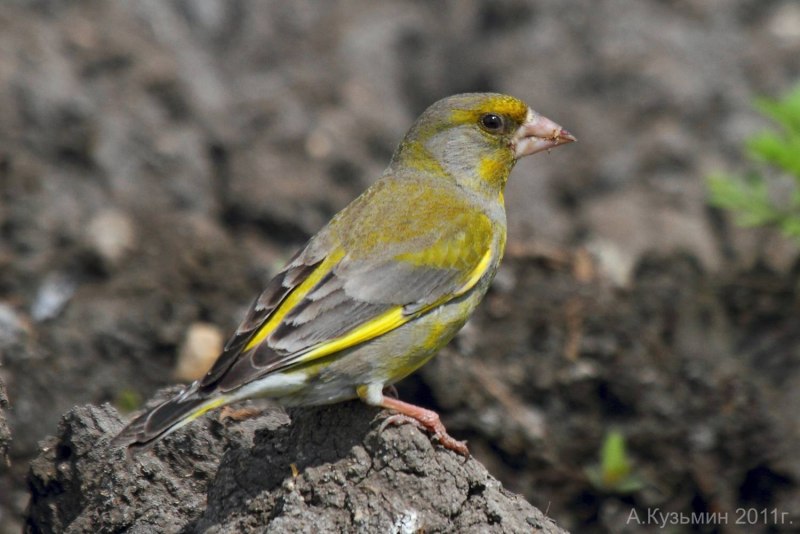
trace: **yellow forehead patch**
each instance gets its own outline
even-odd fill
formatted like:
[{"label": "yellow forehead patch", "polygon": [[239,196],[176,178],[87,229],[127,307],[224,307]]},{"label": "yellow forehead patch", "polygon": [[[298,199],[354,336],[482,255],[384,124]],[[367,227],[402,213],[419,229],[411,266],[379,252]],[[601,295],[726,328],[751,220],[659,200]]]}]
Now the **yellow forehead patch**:
[{"label": "yellow forehead patch", "polygon": [[494,113],[508,117],[518,123],[523,123],[527,115],[528,106],[520,100],[514,97],[506,95],[493,95],[483,99],[470,109],[455,109],[452,113],[452,119],[456,122],[472,122],[477,120],[481,116],[488,113]]}]

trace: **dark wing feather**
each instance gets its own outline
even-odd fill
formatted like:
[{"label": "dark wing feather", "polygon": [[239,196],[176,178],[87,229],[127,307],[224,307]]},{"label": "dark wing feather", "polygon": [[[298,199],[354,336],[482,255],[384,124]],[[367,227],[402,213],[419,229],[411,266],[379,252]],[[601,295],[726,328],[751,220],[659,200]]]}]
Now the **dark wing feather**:
[{"label": "dark wing feather", "polygon": [[252,304],[246,316],[233,335],[226,344],[222,353],[200,383],[201,389],[213,388],[216,382],[226,373],[241,354],[243,349],[287,295],[307,278],[310,273],[319,266],[322,260],[305,259],[301,249],[293,258],[282,271],[275,276]]}]

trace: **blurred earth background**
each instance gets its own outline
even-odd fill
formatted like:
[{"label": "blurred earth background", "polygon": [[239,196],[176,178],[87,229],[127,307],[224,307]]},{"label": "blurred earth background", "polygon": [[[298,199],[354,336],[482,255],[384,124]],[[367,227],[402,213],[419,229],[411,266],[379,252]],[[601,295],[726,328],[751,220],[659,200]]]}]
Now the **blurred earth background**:
[{"label": "blurred earth background", "polygon": [[[578,136],[579,143],[521,161],[506,193],[510,233],[506,260],[486,301],[452,346],[399,388],[402,398],[438,409],[452,435],[469,441],[472,453],[505,485],[575,532],[651,532],[659,528],[630,522],[630,512],[729,513],[727,525],[677,525],[672,532],[796,532],[800,526],[800,267],[797,245],[769,230],[739,230],[727,214],[708,207],[704,177],[714,171],[745,172],[741,142],[768,124],[750,106],[756,95],[780,96],[800,80],[800,2],[790,0],[581,0],[420,2],[203,0],[19,1],[0,6],[0,374],[8,394],[9,464],[0,466],[0,533],[20,531],[28,496],[24,475],[41,439],[55,432],[61,414],[74,405],[109,402],[122,409],[136,409],[159,388],[176,382],[179,353],[210,346],[231,333],[260,287],[302,243],[379,175],[411,121],[429,104],[451,93],[492,90],[516,95]],[[588,475],[610,431],[623,434],[637,484],[633,490],[599,483]],[[737,509],[777,510],[779,519],[736,525]]]}]

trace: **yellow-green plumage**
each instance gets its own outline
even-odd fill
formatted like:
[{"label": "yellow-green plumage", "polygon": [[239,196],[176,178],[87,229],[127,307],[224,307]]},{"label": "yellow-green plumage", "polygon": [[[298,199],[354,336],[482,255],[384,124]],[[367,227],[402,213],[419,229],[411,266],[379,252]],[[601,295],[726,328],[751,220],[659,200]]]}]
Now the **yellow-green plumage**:
[{"label": "yellow-green plumage", "polygon": [[[390,407],[417,418],[419,408],[384,399],[379,391],[416,370],[448,342],[463,325],[486,292],[502,256],[507,232],[502,193],[515,160],[533,150],[520,148],[529,139],[519,136],[543,120],[516,98],[492,94],[466,94],[443,99],[429,108],[409,131],[382,177],[314,236],[289,264],[267,285],[207,376],[173,399],[138,417],[116,438],[118,443],[141,445],[151,443],[210,409],[247,397],[270,396],[289,406],[328,403],[359,397],[372,404]],[[544,123],[552,146],[574,139],[552,122]],[[438,437],[455,441],[434,424]]]}]

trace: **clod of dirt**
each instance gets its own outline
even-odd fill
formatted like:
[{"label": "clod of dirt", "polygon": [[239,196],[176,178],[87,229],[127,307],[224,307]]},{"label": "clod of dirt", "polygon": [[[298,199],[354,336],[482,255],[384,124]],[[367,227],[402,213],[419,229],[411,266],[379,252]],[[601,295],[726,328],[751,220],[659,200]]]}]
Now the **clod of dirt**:
[{"label": "clod of dirt", "polygon": [[127,459],[124,450],[109,448],[109,441],[122,427],[122,419],[111,405],[75,407],[62,418],[57,436],[46,441],[37,459],[32,462],[28,480],[31,491],[26,532],[147,531],[236,533],[262,531],[267,526],[274,532],[565,532],[525,500],[507,491],[475,459],[464,459],[431,443],[429,437],[411,425],[391,427],[380,433],[373,421],[376,411],[357,402],[291,412],[291,418],[274,412],[238,422],[207,417],[171,435],[151,450]]},{"label": "clod of dirt", "polygon": [[8,454],[9,444],[11,440],[11,433],[5,417],[5,411],[8,410],[8,402],[5,389],[5,385],[1,377],[0,380],[0,465],[7,465],[9,461]]}]

